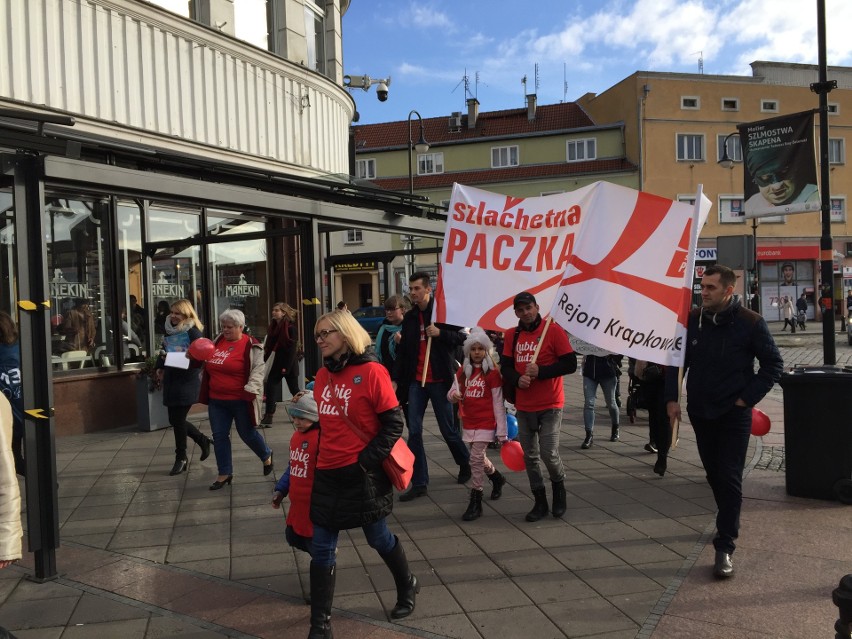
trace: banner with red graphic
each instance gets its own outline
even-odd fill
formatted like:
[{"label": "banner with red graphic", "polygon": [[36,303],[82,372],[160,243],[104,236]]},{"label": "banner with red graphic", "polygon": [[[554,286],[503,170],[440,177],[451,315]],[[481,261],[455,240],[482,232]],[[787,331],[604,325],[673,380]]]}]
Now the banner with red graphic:
[{"label": "banner with red graphic", "polygon": [[711,202],[699,192],[695,205],[676,202],[609,183],[598,182],[573,192],[530,198],[515,198],[455,184],[451,201],[434,308],[435,321],[464,326],[477,326],[502,331],[517,324],[512,302],[517,292],[528,291],[534,294],[543,316],[549,315],[572,335],[605,350],[665,364],[681,365],[686,315],[689,307],[697,232],[705,221]]}]

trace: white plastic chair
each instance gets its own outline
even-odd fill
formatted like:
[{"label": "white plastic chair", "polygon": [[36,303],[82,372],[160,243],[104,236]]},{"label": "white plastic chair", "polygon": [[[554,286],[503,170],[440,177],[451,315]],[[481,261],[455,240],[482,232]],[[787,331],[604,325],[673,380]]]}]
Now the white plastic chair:
[{"label": "white plastic chair", "polygon": [[67,351],[60,354],[60,358],[62,362],[61,366],[62,370],[67,370],[70,368],[83,368],[86,362],[89,358],[88,352],[84,350],[78,350],[74,351]]}]

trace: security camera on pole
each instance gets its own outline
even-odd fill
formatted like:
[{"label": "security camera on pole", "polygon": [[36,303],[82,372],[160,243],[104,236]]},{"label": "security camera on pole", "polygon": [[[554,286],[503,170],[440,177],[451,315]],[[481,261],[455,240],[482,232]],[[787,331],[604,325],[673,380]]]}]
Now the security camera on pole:
[{"label": "security camera on pole", "polygon": [[354,89],[359,88],[367,92],[372,85],[377,85],[376,90],[377,97],[380,102],[387,102],[389,91],[388,87],[391,83],[391,77],[374,79],[367,75],[355,76],[345,75],[343,79],[345,88]]}]

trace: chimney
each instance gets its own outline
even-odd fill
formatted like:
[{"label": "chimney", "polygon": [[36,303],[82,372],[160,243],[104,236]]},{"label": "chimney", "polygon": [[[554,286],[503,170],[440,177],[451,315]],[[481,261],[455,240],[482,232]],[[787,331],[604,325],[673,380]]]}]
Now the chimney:
[{"label": "chimney", "polygon": [[528,121],[531,122],[535,121],[536,115],[536,108],[537,98],[536,94],[529,94],[526,96],[527,108],[527,113]]},{"label": "chimney", "polygon": [[469,129],[474,129],[477,123],[479,102],[475,97],[467,99],[468,112],[468,116],[467,125]]}]

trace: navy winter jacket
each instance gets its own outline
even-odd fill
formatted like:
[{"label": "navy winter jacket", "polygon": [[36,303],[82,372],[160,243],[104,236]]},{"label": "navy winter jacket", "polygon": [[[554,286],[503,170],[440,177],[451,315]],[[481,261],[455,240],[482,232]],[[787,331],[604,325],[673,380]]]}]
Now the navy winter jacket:
[{"label": "navy winter jacket", "polygon": [[[687,411],[691,418],[712,419],[718,418],[732,409],[737,399],[742,399],[749,407],[757,404],[780,379],[783,368],[783,360],[764,319],[758,314],[741,306],[740,302],[734,302],[718,314],[694,308],[688,319],[686,342],[685,375],[687,371]],[[668,367],[666,373],[665,401],[678,401],[678,368]],[[759,364],[758,371],[753,367],[756,358]]]}]

